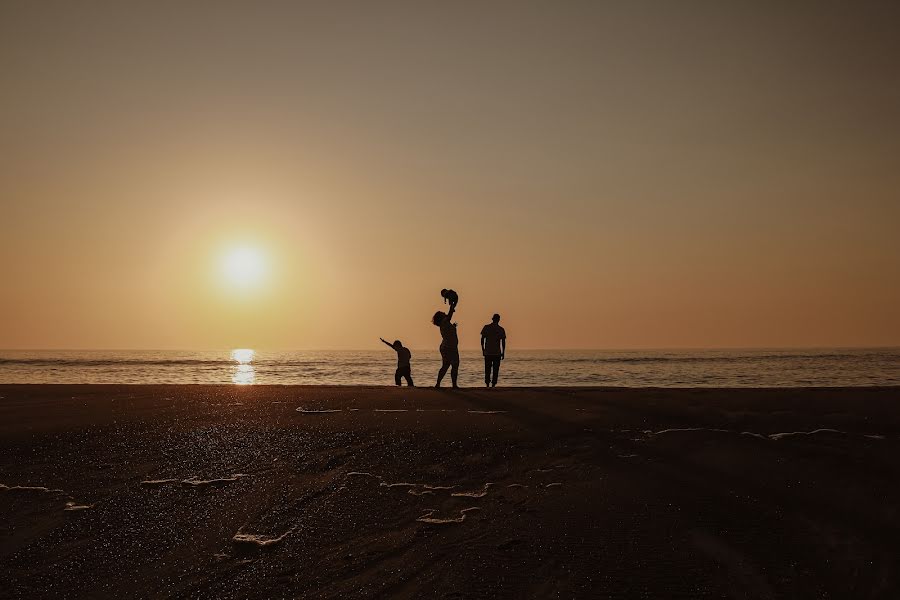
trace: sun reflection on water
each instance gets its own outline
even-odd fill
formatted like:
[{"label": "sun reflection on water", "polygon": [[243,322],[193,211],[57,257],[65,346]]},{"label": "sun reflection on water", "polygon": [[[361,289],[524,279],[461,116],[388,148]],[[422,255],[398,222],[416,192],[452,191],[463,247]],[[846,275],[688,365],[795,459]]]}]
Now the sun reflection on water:
[{"label": "sun reflection on water", "polygon": [[254,383],[255,379],[255,372],[252,363],[254,355],[254,350],[246,348],[232,350],[231,357],[237,364],[234,372],[232,376],[232,382],[237,385],[249,385]]}]

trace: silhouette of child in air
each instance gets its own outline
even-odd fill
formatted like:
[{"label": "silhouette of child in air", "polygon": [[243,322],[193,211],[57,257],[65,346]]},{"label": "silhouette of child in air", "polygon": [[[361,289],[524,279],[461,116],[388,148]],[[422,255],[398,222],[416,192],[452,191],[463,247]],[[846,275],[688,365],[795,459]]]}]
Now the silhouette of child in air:
[{"label": "silhouette of child in air", "polygon": [[398,360],[397,367],[395,374],[395,385],[401,386],[401,378],[405,378],[409,387],[414,387],[413,381],[411,375],[411,353],[409,349],[403,346],[400,340],[396,340],[392,343],[387,342],[384,338],[380,338],[381,341],[396,351]]},{"label": "silhouette of child in air", "polygon": [[445,304],[449,303],[452,307],[458,303],[458,293],[451,289],[441,289],[441,294]]}]

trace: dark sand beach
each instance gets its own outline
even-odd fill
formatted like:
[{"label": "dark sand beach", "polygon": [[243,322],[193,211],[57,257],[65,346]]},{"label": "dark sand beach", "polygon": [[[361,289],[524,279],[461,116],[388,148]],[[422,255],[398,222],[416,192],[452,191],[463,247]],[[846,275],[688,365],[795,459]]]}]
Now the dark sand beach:
[{"label": "dark sand beach", "polygon": [[897,388],[813,389],[474,389],[452,390],[334,387],[145,386],[0,386],[0,597],[403,598],[574,597],[699,598],[900,598],[900,392]]}]

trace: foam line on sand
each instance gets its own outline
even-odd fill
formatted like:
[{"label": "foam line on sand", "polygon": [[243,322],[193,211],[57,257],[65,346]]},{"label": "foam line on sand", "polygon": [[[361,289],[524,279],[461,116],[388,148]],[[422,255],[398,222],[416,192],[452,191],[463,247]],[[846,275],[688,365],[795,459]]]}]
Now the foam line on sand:
[{"label": "foam line on sand", "polygon": [[39,493],[60,494],[65,492],[60,489],[51,489],[45,486],[24,486],[18,485],[12,486],[8,486],[4,484],[0,484],[0,491],[30,493]]},{"label": "foam line on sand", "polygon": [[735,434],[752,437],[759,439],[776,441],[795,436],[807,436],[821,434],[832,434],[849,436],[858,435],[871,439],[878,440],[885,440],[885,436],[877,434],[860,434],[827,428],[823,428],[807,431],[782,432],[770,434],[761,434],[756,432],[744,431],[739,432],[732,430],[716,428],[707,428],[697,427],[695,428],[671,428],[658,431],[644,430],[644,434],[652,437],[667,434],[693,432],[705,432]]},{"label": "foam line on sand", "polygon": [[244,546],[253,546],[261,548],[269,547],[280,543],[289,535],[295,531],[295,526],[278,536],[274,536],[262,534],[246,533],[240,530],[233,536],[232,541],[235,545]]},{"label": "foam line on sand", "polygon": [[181,485],[194,486],[221,485],[234,482],[249,475],[241,473],[231,474],[230,477],[215,478],[204,480],[200,479],[195,476],[181,481]]},{"label": "foam line on sand", "polygon": [[430,524],[445,524],[462,523],[466,518],[468,513],[481,510],[480,507],[470,507],[465,509],[460,510],[458,517],[444,518],[440,518],[432,516],[438,511],[436,509],[432,509],[415,520],[415,521]]},{"label": "foam line on sand", "polygon": [[488,489],[494,484],[489,482],[483,485],[482,489],[478,490],[468,491],[464,491],[452,493],[450,496],[457,497],[481,498],[488,494]]}]

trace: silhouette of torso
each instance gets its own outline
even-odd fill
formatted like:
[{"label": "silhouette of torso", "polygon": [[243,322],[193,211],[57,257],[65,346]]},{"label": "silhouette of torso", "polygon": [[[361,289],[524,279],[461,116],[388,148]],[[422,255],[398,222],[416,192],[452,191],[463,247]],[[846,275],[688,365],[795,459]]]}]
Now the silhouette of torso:
[{"label": "silhouette of torso", "polygon": [[505,331],[503,327],[495,323],[490,323],[483,327],[481,334],[485,339],[483,354],[486,356],[497,356],[501,354],[501,340],[506,339]]},{"label": "silhouette of torso", "polygon": [[411,354],[410,350],[405,347],[401,347],[397,352],[398,368],[410,366]]},{"label": "silhouette of torso", "polygon": [[457,328],[455,324],[451,323],[449,318],[445,318],[439,326],[442,337],[441,348],[454,349],[458,346]]}]

